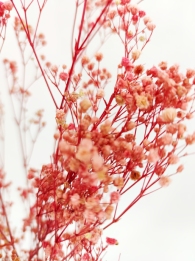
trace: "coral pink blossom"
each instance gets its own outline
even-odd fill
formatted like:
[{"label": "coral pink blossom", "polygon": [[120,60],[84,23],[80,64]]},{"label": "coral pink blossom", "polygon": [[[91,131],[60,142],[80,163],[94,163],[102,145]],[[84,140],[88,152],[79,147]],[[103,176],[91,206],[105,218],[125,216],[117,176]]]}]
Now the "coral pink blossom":
[{"label": "coral pink blossom", "polygon": [[151,75],[153,76],[151,77],[157,77],[158,75],[158,71],[156,67],[154,66],[149,70],[150,74]]},{"label": "coral pink blossom", "polygon": [[126,77],[128,81],[132,81],[134,77],[133,73],[128,72],[126,76]]},{"label": "coral pink blossom", "polygon": [[54,64],[51,68],[51,71],[55,73],[56,74],[58,70],[58,67],[55,65]]},{"label": "coral pink blossom", "polygon": [[181,165],[177,168],[177,172],[182,172],[184,168],[184,167],[185,166]]},{"label": "coral pink blossom", "polygon": [[177,155],[173,154],[169,157],[168,162],[170,164],[177,164],[179,161],[179,159]]},{"label": "coral pink blossom", "polygon": [[103,221],[106,217],[106,213],[104,211],[100,211],[98,214],[98,219],[101,221],[99,222]]},{"label": "coral pink blossom", "polygon": [[121,63],[121,65],[125,67],[129,65],[130,62],[128,58],[124,57],[123,56]]},{"label": "coral pink blossom", "polygon": [[185,139],[187,145],[193,145],[191,144],[195,143],[195,131],[192,135],[188,135]]},{"label": "coral pink blossom", "polygon": [[112,20],[112,18],[113,20],[117,12],[115,10],[111,10],[108,14],[107,16]]},{"label": "coral pink blossom", "polygon": [[71,123],[70,123],[68,127],[68,130],[74,130],[75,128],[75,124]]},{"label": "coral pink blossom", "polygon": [[112,192],[110,195],[111,199],[111,203],[118,203],[118,202],[120,198],[120,194],[117,192]]},{"label": "coral pink blossom", "polygon": [[3,4],[3,8],[9,11],[11,11],[13,8],[13,3],[12,5],[11,1],[5,1]]},{"label": "coral pink blossom", "polygon": [[65,116],[64,110],[60,109],[61,110],[57,109],[56,112],[56,118],[59,120],[64,120]]},{"label": "coral pink blossom", "polygon": [[76,158],[83,162],[89,162],[91,158],[92,141],[88,139],[83,139],[80,144],[78,150],[77,155],[76,153]]},{"label": "coral pink blossom", "polygon": [[136,98],[136,104],[139,109],[147,109],[149,105],[149,103],[147,97],[142,95],[138,95],[134,98]]},{"label": "coral pink blossom", "polygon": [[149,17],[144,17],[143,20],[145,25],[150,22],[151,22],[151,18]]},{"label": "coral pink blossom", "polygon": [[[3,2],[0,2],[0,17],[2,17],[4,15]],[[0,24],[1,26],[1,21]]]},{"label": "coral pink blossom", "polygon": [[119,16],[123,16],[121,15],[125,14],[125,8],[122,6],[118,8],[118,12]]},{"label": "coral pink blossom", "polygon": [[192,78],[195,74],[195,70],[191,69],[187,69],[186,77],[188,78]]},{"label": "coral pink blossom", "polygon": [[70,155],[74,147],[73,146],[69,144],[65,141],[61,140],[63,141],[60,141],[59,146],[59,148],[61,152],[63,155],[68,155],[66,156]]},{"label": "coral pink blossom", "polygon": [[132,14],[132,15],[136,15],[137,14],[139,10],[139,6],[135,4],[133,5],[130,4],[129,7],[131,8],[129,8]]},{"label": "coral pink blossom", "polygon": [[91,103],[89,99],[87,98],[83,99],[80,103],[81,111],[84,113],[90,108],[92,104]]},{"label": "coral pink blossom", "polygon": [[103,89],[98,89],[96,96],[97,99],[100,99],[104,97],[105,95],[105,93]]},{"label": "coral pink blossom", "polygon": [[102,157],[99,155],[97,154],[99,153],[95,153],[92,159],[92,162],[93,168],[96,172],[97,171],[102,167],[104,161]]},{"label": "coral pink blossom", "polygon": [[127,82],[120,78],[118,81],[117,87],[121,89],[126,89],[128,86]]},{"label": "coral pink blossom", "polygon": [[170,124],[166,126],[166,129],[167,133],[175,134],[176,133],[178,129],[178,125],[176,124]]},{"label": "coral pink blossom", "polygon": [[132,17],[132,21],[136,23],[137,23],[138,19],[139,19],[138,15],[133,15]]},{"label": "coral pink blossom", "polygon": [[71,203],[74,207],[75,206],[79,205],[80,201],[79,203],[80,197],[76,192],[72,197],[71,195]]},{"label": "coral pink blossom", "polygon": [[60,132],[59,131],[54,134],[54,139],[56,139],[56,140],[60,138]]},{"label": "coral pink blossom", "polygon": [[127,4],[131,2],[131,0],[121,0],[121,5],[123,5]]},{"label": "coral pink blossom", "polygon": [[140,10],[139,13],[139,15],[141,18],[145,16],[146,15],[145,11]]},{"label": "coral pink blossom", "polygon": [[95,220],[95,215],[92,211],[88,210],[85,210],[84,215],[85,218],[87,223],[93,223]]},{"label": "coral pink blossom", "polygon": [[29,179],[33,179],[34,178],[34,174],[31,170],[31,173],[30,171],[27,177]]},{"label": "coral pink blossom", "polygon": [[107,237],[106,239],[106,243],[110,245],[116,245],[117,241],[116,239]]},{"label": "coral pink blossom", "polygon": [[148,162],[151,163],[156,163],[160,158],[158,152],[158,150],[156,149],[151,149],[148,156]]},{"label": "coral pink blossom", "polygon": [[136,60],[140,57],[141,53],[142,52],[138,50],[134,50],[133,52],[132,50],[132,59]]},{"label": "coral pink blossom", "polygon": [[84,261],[89,261],[90,257],[91,256],[87,253],[85,253],[82,258],[81,260]]},{"label": "coral pink blossom", "polygon": [[171,182],[170,178],[166,176],[162,176],[159,181],[160,186],[165,187],[169,186],[170,182]]},{"label": "coral pink blossom", "polygon": [[68,77],[68,74],[64,72],[61,72],[59,75],[59,76],[62,81],[66,81]]},{"label": "coral pink blossom", "polygon": [[165,122],[173,122],[177,115],[176,110],[173,108],[169,108],[165,109],[162,113],[162,117]]},{"label": "coral pink blossom", "polygon": [[45,255],[46,261],[48,257],[49,257],[51,253],[51,248],[52,247],[48,246],[44,249],[45,251]]},{"label": "coral pink blossom", "polygon": [[168,134],[163,135],[163,137],[161,139],[161,144],[164,145],[171,145],[172,141],[172,135],[167,133]]},{"label": "coral pink blossom", "polygon": [[179,83],[183,81],[185,77],[184,76],[182,73],[179,73],[174,76],[174,81],[177,83]]},{"label": "coral pink blossom", "polygon": [[97,186],[97,185],[99,181],[97,174],[94,172],[93,174],[92,172],[89,178],[91,187],[92,186]]},{"label": "coral pink blossom", "polygon": [[153,31],[155,28],[157,26],[152,23],[147,23],[147,27],[149,31]]}]

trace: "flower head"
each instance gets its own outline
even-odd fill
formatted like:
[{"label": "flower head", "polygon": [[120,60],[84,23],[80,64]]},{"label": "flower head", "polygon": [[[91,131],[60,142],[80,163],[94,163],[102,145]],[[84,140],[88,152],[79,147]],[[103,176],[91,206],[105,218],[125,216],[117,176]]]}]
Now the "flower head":
[{"label": "flower head", "polygon": [[116,239],[107,237],[106,239],[106,243],[110,245],[116,245],[117,244],[117,240]]},{"label": "flower head", "polygon": [[164,121],[169,123],[172,122],[173,122],[177,115],[176,110],[173,108],[169,108],[165,109],[162,113],[162,117]]}]

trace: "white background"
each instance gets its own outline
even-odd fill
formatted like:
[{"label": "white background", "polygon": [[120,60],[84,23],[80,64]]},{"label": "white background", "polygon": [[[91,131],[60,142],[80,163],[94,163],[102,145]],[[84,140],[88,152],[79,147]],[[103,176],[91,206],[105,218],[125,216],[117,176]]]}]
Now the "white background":
[{"label": "white background", "polygon": [[[185,172],[175,175],[170,186],[142,199],[123,217],[119,223],[106,230],[103,235],[116,238],[119,242],[119,246],[111,246],[104,260],[117,261],[121,252],[121,261],[195,261],[195,175],[194,171],[195,165],[194,155],[185,159]],[[195,33],[194,29],[195,21],[194,11],[195,7],[195,2],[190,0],[181,1],[171,0],[158,1],[154,0],[145,0],[140,5],[152,19],[156,26],[152,39],[143,52],[141,61],[150,67],[162,61],[166,61],[170,64],[179,63],[184,74],[186,68],[195,69]],[[72,26],[74,9],[74,0],[48,0],[40,25],[40,32],[44,32],[48,43],[44,52],[48,60],[59,66],[65,63],[70,67],[70,34]],[[43,81],[39,81],[31,90],[34,95],[29,105],[34,113],[39,108],[45,108],[46,128],[39,138],[39,144],[35,148],[35,152],[31,162],[31,167],[40,168],[42,164],[46,164],[50,161],[53,145],[52,137],[55,129],[55,109]],[[6,153],[5,167],[7,174],[7,180],[11,179],[15,187],[24,184],[24,173],[22,169],[22,160],[20,154],[17,129],[15,127],[9,99],[4,78],[4,71],[1,63],[0,68],[0,89],[5,107]],[[115,36],[111,42],[107,42],[104,48],[105,64],[112,73],[114,82],[117,65],[120,61],[122,56],[120,43]],[[19,59],[15,40],[12,28],[13,20],[9,22],[7,39],[1,57],[13,60]],[[12,226],[18,225],[22,212],[21,203],[17,199],[12,216]],[[35,25],[37,10],[33,8],[30,16],[33,26]],[[195,120],[189,125],[189,133],[195,128]],[[12,191],[10,197],[14,202],[18,195]],[[131,193],[122,200],[122,206],[127,203]],[[16,0],[18,7],[20,1]],[[195,151],[195,147],[190,150]]]}]

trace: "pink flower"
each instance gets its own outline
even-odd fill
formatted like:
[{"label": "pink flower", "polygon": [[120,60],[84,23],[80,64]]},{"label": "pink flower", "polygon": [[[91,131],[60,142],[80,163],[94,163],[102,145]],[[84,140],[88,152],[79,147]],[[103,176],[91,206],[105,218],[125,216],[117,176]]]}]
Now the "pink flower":
[{"label": "pink flower", "polygon": [[171,182],[170,178],[166,176],[162,176],[159,181],[159,183],[162,187],[166,187],[169,186],[170,182]]},{"label": "pink flower", "polygon": [[100,222],[104,220],[106,217],[106,213],[104,211],[100,211],[98,214],[98,218]]},{"label": "pink flower", "polygon": [[193,135],[188,135],[185,139],[187,145],[193,145],[191,144],[195,143],[195,133],[191,134]]},{"label": "pink flower", "polygon": [[60,138],[60,132],[58,130],[56,133],[55,131],[54,138],[55,140],[56,138],[56,140]]},{"label": "pink flower", "polygon": [[98,89],[96,96],[97,99],[100,99],[104,97],[105,95],[105,93],[103,89]]},{"label": "pink flower", "polygon": [[95,220],[95,215],[92,211],[88,210],[85,210],[84,214],[85,220],[86,218],[87,223],[93,223]]},{"label": "pink flower", "polygon": [[121,0],[121,5],[123,5],[127,4],[131,2],[131,0]]},{"label": "pink flower", "polygon": [[92,105],[89,99],[87,98],[83,99],[80,103],[80,107],[82,112],[85,113]]},{"label": "pink flower", "polygon": [[185,166],[181,165],[177,168],[177,172],[182,172],[184,168],[184,167]]},{"label": "pink flower", "polygon": [[121,15],[125,14],[125,8],[122,6],[118,8],[118,12],[119,16],[123,16]]},{"label": "pink flower", "polygon": [[165,122],[173,122],[177,115],[177,113],[175,109],[176,108],[169,108],[165,109],[162,113],[162,117]]},{"label": "pink flower", "polygon": [[82,66],[83,66],[89,63],[90,61],[90,60],[87,56],[83,56],[81,60],[81,62]]},{"label": "pink flower", "polygon": [[50,244],[46,241],[43,241],[42,243],[42,247],[45,248]]},{"label": "pink flower", "polygon": [[82,258],[82,261],[89,261],[90,257],[88,253],[85,253]]},{"label": "pink flower", "polygon": [[128,58],[124,57],[123,56],[121,63],[121,65],[125,67],[129,65],[130,62]]},{"label": "pink flower", "polygon": [[68,77],[68,74],[64,72],[62,72],[59,74],[59,78],[63,81],[66,81]]},{"label": "pink flower", "polygon": [[178,129],[178,125],[176,124],[170,124],[166,126],[166,129],[167,133],[175,134],[176,133]]},{"label": "pink flower", "polygon": [[149,70],[150,74],[151,75],[153,76],[151,77],[157,77],[158,75],[158,71],[156,67],[154,66]]},{"label": "pink flower", "polygon": [[128,72],[126,76],[126,77],[128,81],[132,81],[134,77],[133,73]]},{"label": "pink flower", "polygon": [[133,102],[133,96],[129,95],[131,94],[126,94],[125,99],[126,104],[132,104]]},{"label": "pink flower", "polygon": [[132,21],[136,23],[137,23],[138,19],[138,15],[133,15],[132,17]]},{"label": "pink flower", "polygon": [[147,77],[144,77],[141,79],[143,87],[147,87],[145,86],[152,84],[152,79],[150,77],[146,76]]},{"label": "pink flower", "polygon": [[140,18],[144,17],[146,14],[144,11],[140,10],[139,13]]},{"label": "pink flower", "polygon": [[172,135],[167,133],[167,134],[164,135],[161,139],[161,144],[164,145],[171,145],[172,141]]},{"label": "pink flower", "polygon": [[121,89],[125,89],[129,86],[128,85],[126,81],[124,81],[121,77],[118,81],[117,87]]},{"label": "pink flower", "polygon": [[137,50],[132,51],[132,59],[136,60],[140,57],[141,53],[141,51],[136,49]]},{"label": "pink flower", "polygon": [[144,19],[144,22],[145,26],[147,23],[151,22],[151,18],[149,17],[144,17],[143,21]]},{"label": "pink flower", "polygon": [[99,181],[98,176],[95,172],[94,172],[92,172],[89,178],[90,182],[90,185],[95,187],[95,185],[96,187]]},{"label": "pink flower", "polygon": [[191,69],[187,69],[186,77],[190,79],[191,78],[195,75],[195,70]]},{"label": "pink flower", "polygon": [[44,249],[45,251],[45,255],[46,261],[48,257],[49,257],[51,253],[51,247],[49,245]]},{"label": "pink flower", "polygon": [[183,81],[185,77],[184,76],[182,73],[179,73],[175,75],[174,78],[173,78],[176,83],[179,83]]},{"label": "pink flower", "polygon": [[179,161],[179,159],[177,155],[173,154],[169,157],[168,162],[170,164],[177,164]]},{"label": "pink flower", "polygon": [[134,159],[138,159],[141,158],[141,157],[143,153],[143,148],[140,146],[134,146],[132,155]]},{"label": "pink flower", "polygon": [[97,171],[102,167],[104,162],[103,158],[99,155],[98,155],[97,151],[95,154],[94,152],[94,155],[92,159],[92,162],[93,168],[96,172]]},{"label": "pink flower", "polygon": [[117,192],[112,192],[110,195],[111,199],[111,203],[118,203],[118,202],[120,198],[120,194]]},{"label": "pink flower", "polygon": [[70,123],[68,127],[68,130],[74,130],[75,128],[75,124],[71,123]]},{"label": "pink flower", "polygon": [[147,27],[149,31],[153,31],[155,28],[157,26],[152,23],[147,23]]},{"label": "pink flower", "polygon": [[71,195],[71,203],[74,207],[75,206],[79,205],[80,201],[79,203],[80,197],[76,192],[72,197]]},{"label": "pink flower", "polygon": [[11,11],[13,9],[13,5],[12,5],[11,1],[5,1],[3,4],[3,8],[8,11]]},{"label": "pink flower", "polygon": [[148,162],[150,163],[154,163],[155,164],[160,158],[158,153],[158,149],[151,149],[148,156]]},{"label": "pink flower", "polygon": [[130,12],[131,10],[132,15],[136,15],[137,14],[139,10],[139,6],[135,4],[133,5],[130,4],[129,6]]},{"label": "pink flower", "polygon": [[70,155],[73,149],[73,146],[69,144],[65,141],[61,140],[63,141],[60,141],[59,146],[59,148],[62,154],[65,155]]},{"label": "pink flower", "polygon": [[147,97],[143,95],[136,95],[135,100],[136,98],[136,104],[138,108],[142,110],[143,109],[147,109],[149,105],[149,103]]},{"label": "pink flower", "polygon": [[116,239],[107,237],[106,239],[106,243],[110,245],[116,245],[117,244],[117,240]]},{"label": "pink flower", "polygon": [[115,16],[117,12],[115,10],[111,10],[108,14],[108,16],[111,20],[114,19]]},{"label": "pink flower", "polygon": [[56,112],[56,118],[59,120],[64,120],[65,118],[65,114],[63,109],[59,109],[61,110],[57,109]]},{"label": "pink flower", "polygon": [[[2,17],[4,15],[3,2],[0,2],[0,17]],[[1,21],[0,24],[1,26]]]},{"label": "pink flower", "polygon": [[58,67],[55,65],[54,64],[51,68],[51,71],[55,73],[56,74],[58,70]]},{"label": "pink flower", "polygon": [[33,172],[29,172],[28,176],[26,177],[29,179],[33,179],[34,177],[34,173]]}]

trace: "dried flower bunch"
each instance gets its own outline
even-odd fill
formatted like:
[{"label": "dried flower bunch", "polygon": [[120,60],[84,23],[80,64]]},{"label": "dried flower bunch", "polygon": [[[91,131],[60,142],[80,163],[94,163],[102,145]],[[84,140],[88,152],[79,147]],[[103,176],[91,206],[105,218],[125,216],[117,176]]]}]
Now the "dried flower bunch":
[{"label": "dried flower bunch", "polygon": [[[15,236],[9,222],[7,211],[9,204],[5,204],[2,195],[10,184],[5,183],[5,176],[2,164],[0,176],[0,204],[1,208],[0,241],[1,256],[6,260],[20,261],[25,260],[31,261],[56,260],[95,261],[102,260],[103,252],[111,245],[118,245],[117,239],[109,238],[104,239],[103,231],[116,222],[137,202],[143,197],[170,184],[170,174],[166,171],[170,166],[175,165],[175,173],[183,172],[183,165],[178,165],[180,158],[187,155],[183,150],[195,142],[195,132],[190,135],[186,135],[186,126],[183,121],[192,119],[194,111],[193,104],[194,100],[195,70],[188,69],[185,75],[180,72],[177,64],[170,66],[163,61],[149,69],[139,63],[139,59],[146,45],[150,41],[155,25],[138,4],[131,3],[131,0],[92,0],[76,1],[75,17],[72,35],[72,62],[69,66],[63,65],[59,67],[46,61],[45,55],[38,55],[38,48],[46,45],[45,35],[37,33],[40,17],[47,1],[19,1],[22,9],[17,6],[17,1],[11,0],[0,4],[0,19],[1,37],[4,43],[3,29],[5,30],[10,11],[14,8],[17,14],[14,21],[14,29],[21,55],[24,69],[32,56],[35,60],[36,77],[28,87],[23,81],[23,87],[19,87],[18,78],[18,67],[15,61],[4,60],[4,66],[9,84],[9,92],[12,100],[19,101],[19,116],[15,111],[15,119],[21,134],[20,140],[23,151],[23,158],[28,184],[26,188],[20,188],[21,196],[25,202],[30,202],[28,215],[24,220],[20,238]],[[30,167],[29,163],[35,143],[40,132],[45,125],[42,119],[43,110],[39,110],[27,126],[21,115],[25,115],[30,95],[29,89],[41,76],[44,80],[56,110],[56,131],[54,135],[55,147],[51,160],[44,165],[40,171]],[[87,55],[88,47],[99,31],[105,36],[118,35],[125,55],[117,66],[117,74],[112,76],[108,69],[102,66],[104,55],[100,52],[95,53],[91,58]],[[117,209],[121,197],[137,184],[141,184],[141,189],[136,198],[131,201],[122,212],[118,213]],[[31,143],[32,150],[28,156],[25,147],[24,133],[34,125],[37,125],[37,133]],[[28,22],[28,11],[33,4],[38,6],[39,16],[35,30]],[[77,13],[81,8],[81,16],[78,32],[75,32]],[[27,235],[31,237],[32,245],[27,249],[23,246]],[[32,54],[26,61],[25,54],[27,46],[31,48]],[[53,93],[55,87],[61,99],[59,104]],[[113,88],[106,90],[107,84],[112,84]]]}]

